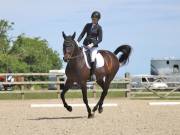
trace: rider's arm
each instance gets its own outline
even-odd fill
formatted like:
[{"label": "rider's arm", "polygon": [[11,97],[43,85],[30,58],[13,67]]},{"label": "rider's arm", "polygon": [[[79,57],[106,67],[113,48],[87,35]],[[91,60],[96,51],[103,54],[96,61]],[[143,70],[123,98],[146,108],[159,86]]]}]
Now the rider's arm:
[{"label": "rider's arm", "polygon": [[77,41],[80,42],[81,40],[84,36],[86,32],[87,26],[87,24],[86,24],[78,39]]},{"label": "rider's arm", "polygon": [[103,35],[102,28],[100,25],[98,32],[98,39],[96,41],[95,40],[93,44],[95,45],[93,46],[97,46],[102,40]]}]

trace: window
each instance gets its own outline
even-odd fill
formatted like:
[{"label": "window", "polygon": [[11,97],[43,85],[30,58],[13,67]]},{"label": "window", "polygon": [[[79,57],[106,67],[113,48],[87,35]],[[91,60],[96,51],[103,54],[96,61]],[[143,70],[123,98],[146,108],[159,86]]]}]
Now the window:
[{"label": "window", "polygon": [[179,65],[174,65],[173,68],[173,72],[175,73],[179,73]]},{"label": "window", "polygon": [[149,83],[150,82],[154,82],[154,78],[148,78]]},{"label": "window", "polygon": [[147,82],[146,78],[143,77],[142,80],[142,82]]}]

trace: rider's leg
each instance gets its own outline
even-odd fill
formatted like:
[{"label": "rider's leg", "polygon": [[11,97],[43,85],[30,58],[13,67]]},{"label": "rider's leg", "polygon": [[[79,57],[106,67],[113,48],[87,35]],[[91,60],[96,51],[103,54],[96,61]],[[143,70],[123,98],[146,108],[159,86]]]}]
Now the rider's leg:
[{"label": "rider's leg", "polygon": [[95,60],[97,52],[97,47],[94,47],[90,49],[91,53],[91,62],[95,62]]},{"label": "rider's leg", "polygon": [[83,49],[85,52],[87,56],[87,59],[88,63],[91,63],[91,52],[89,48],[87,48],[84,44]]},{"label": "rider's leg", "polygon": [[97,52],[97,47],[94,47],[90,49],[91,53],[91,63],[90,67],[91,65],[90,74],[91,80],[92,80],[96,77],[93,77],[94,72],[95,68],[95,60]]}]

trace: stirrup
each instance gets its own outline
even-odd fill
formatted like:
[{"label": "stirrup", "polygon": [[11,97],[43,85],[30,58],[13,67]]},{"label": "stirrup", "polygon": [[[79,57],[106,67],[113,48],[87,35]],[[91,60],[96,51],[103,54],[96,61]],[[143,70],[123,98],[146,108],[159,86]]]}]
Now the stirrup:
[{"label": "stirrup", "polygon": [[92,80],[95,81],[96,79],[96,75],[94,73],[92,76]]},{"label": "stirrup", "polygon": [[95,74],[94,74],[90,75],[90,76],[88,80],[91,81],[95,81],[96,79],[96,78]]}]

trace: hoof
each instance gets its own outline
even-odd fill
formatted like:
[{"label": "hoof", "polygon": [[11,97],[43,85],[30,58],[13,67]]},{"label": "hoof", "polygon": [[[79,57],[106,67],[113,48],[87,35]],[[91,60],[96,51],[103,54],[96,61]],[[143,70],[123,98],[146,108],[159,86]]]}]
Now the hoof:
[{"label": "hoof", "polygon": [[102,107],[98,109],[98,112],[101,113],[103,112],[103,108]]},{"label": "hoof", "polygon": [[67,106],[66,109],[70,112],[72,112],[72,107],[71,106]]},{"label": "hoof", "polygon": [[94,118],[94,114],[88,114],[88,119]]},{"label": "hoof", "polygon": [[92,111],[95,112],[97,111],[97,107],[94,107]]}]

